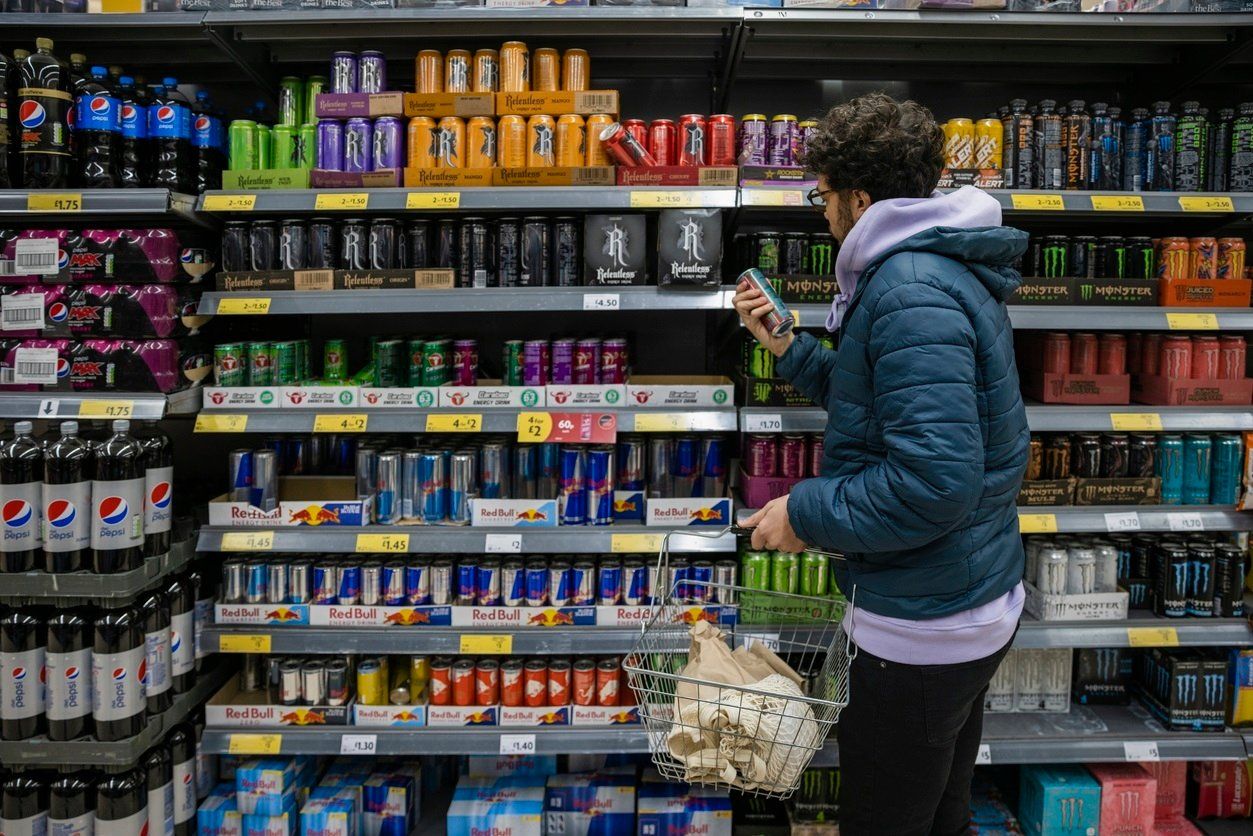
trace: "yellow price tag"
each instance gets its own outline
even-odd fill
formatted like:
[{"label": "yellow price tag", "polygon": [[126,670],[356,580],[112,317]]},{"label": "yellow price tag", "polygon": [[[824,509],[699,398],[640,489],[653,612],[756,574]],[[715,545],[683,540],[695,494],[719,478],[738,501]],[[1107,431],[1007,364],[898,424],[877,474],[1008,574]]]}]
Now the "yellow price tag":
[{"label": "yellow price tag", "polygon": [[274,531],[269,530],[227,532],[222,535],[219,549],[222,551],[267,551],[273,548]]},{"label": "yellow price tag", "polygon": [[368,422],[368,415],[363,413],[355,413],[351,414],[321,414],[315,415],[313,431],[317,433],[330,432],[366,432]]},{"label": "yellow price tag", "polygon": [[1058,194],[1046,194],[1014,193],[1011,197],[1013,210],[1040,210],[1059,211],[1065,208],[1062,195]]},{"label": "yellow price tag", "polygon": [[1231,196],[1197,196],[1182,196],[1178,199],[1182,212],[1234,212],[1235,208]]},{"label": "yellow price tag", "polygon": [[355,553],[407,553],[409,548],[410,535],[405,533],[371,534],[362,533],[357,535],[355,545]]},{"label": "yellow price tag", "polygon": [[1160,413],[1110,413],[1112,429],[1116,431],[1162,431],[1163,427]]},{"label": "yellow price tag", "polygon": [[246,430],[248,416],[236,414],[217,415],[204,413],[199,413],[196,418],[193,432],[200,433],[223,432],[242,432]]},{"label": "yellow price tag", "polygon": [[368,203],[369,193],[323,193],[316,196],[314,210],[366,210]]},{"label": "yellow price tag", "polygon": [[219,299],[217,307],[217,314],[224,315],[263,315],[268,314],[271,301],[269,297],[235,297]]},{"label": "yellow price tag", "polygon": [[442,414],[429,414],[427,418],[425,432],[465,432],[476,433],[482,431],[482,414],[444,413]]},{"label": "yellow price tag", "polygon": [[633,534],[611,534],[610,551],[614,553],[641,553],[660,552],[664,535],[659,533],[635,533]]},{"label": "yellow price tag", "polygon": [[1173,330],[1217,330],[1219,326],[1217,315],[1212,313],[1166,313],[1168,329]]},{"label": "yellow price tag", "polygon": [[743,205],[752,206],[798,207],[805,205],[805,194],[799,190],[780,188],[749,188],[742,191]]},{"label": "yellow price tag", "polygon": [[686,191],[660,191],[647,190],[643,191],[631,191],[629,199],[630,208],[657,208],[700,207],[701,201],[699,193]]},{"label": "yellow price tag", "polygon": [[1112,195],[1091,197],[1093,211],[1128,211],[1143,212],[1145,209],[1142,196],[1136,195],[1116,196]]},{"label": "yellow price tag", "polygon": [[406,209],[412,210],[429,209],[458,209],[460,204],[460,192],[409,192],[406,197]]},{"label": "yellow price tag", "polygon": [[1020,533],[1026,534],[1031,533],[1054,533],[1058,531],[1056,515],[1052,514],[1019,514]]},{"label": "yellow price tag", "polygon": [[130,418],[133,413],[133,401],[127,400],[92,400],[83,400],[79,405],[78,418]]},{"label": "yellow price tag", "polygon": [[463,634],[460,638],[460,654],[512,654],[512,635],[491,635]]},{"label": "yellow price tag", "polygon": [[27,199],[27,211],[36,212],[77,212],[82,211],[82,193],[30,193]]},{"label": "yellow price tag", "polygon": [[256,206],[256,194],[216,194],[214,195],[206,195],[203,199],[203,211],[209,211],[235,212],[252,211]]},{"label": "yellow price tag", "polygon": [[228,753],[232,755],[278,755],[281,750],[281,734],[231,734],[228,739]]},{"label": "yellow price tag", "polygon": [[553,421],[550,413],[544,412],[523,412],[518,414],[517,425],[517,440],[521,442],[542,442],[548,439],[553,427]]},{"label": "yellow price tag", "polygon": [[1176,627],[1127,627],[1128,647],[1172,647],[1179,646],[1179,639]]},{"label": "yellow price tag", "polygon": [[663,432],[688,430],[692,428],[692,416],[680,413],[656,413],[642,412],[635,415],[634,432]]},{"label": "yellow price tag", "polygon": [[221,635],[219,639],[219,652],[228,653],[258,653],[267,654],[271,652],[271,636],[267,634],[251,634],[247,635]]}]

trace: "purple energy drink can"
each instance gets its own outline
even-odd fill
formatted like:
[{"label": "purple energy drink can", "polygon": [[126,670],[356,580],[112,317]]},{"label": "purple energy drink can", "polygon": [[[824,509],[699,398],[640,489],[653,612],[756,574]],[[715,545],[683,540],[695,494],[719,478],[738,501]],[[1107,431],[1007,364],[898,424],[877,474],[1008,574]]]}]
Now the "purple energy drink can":
[{"label": "purple energy drink can", "polygon": [[375,119],[373,126],[373,156],[374,170],[399,169],[404,167],[404,130],[401,118],[385,116]]},{"label": "purple energy drink can", "polygon": [[740,124],[740,165],[767,166],[767,137],[769,130],[768,123],[763,116],[761,119],[743,120]]},{"label": "purple energy drink can", "polygon": [[344,164],[344,137],[343,126],[338,120],[330,119],[321,119],[317,125],[317,150],[318,168],[325,170],[342,171]]},{"label": "purple energy drink can", "polygon": [[575,383],[574,374],[576,343],[574,339],[565,338],[554,340],[551,345],[551,367],[550,384],[569,385]]},{"label": "purple energy drink can", "polygon": [[371,120],[364,118],[352,118],[345,123],[344,132],[343,172],[373,172],[373,130]]},{"label": "purple energy drink can", "polygon": [[573,383],[577,385],[595,385],[601,383],[600,374],[602,345],[600,338],[579,339],[576,343],[573,374]]},{"label": "purple energy drink can", "polygon": [[382,566],[380,585],[381,604],[385,606],[402,606],[409,602],[405,582],[406,567],[403,563],[395,562],[389,562]]},{"label": "purple energy drink can", "polygon": [[358,64],[356,55],[349,51],[337,51],[332,54],[330,76],[330,88],[329,92],[338,94],[359,92],[358,87]]},{"label": "purple energy drink can", "polygon": [[550,348],[547,340],[529,340],[524,342],[523,349],[523,356],[522,381],[524,386],[543,386],[549,382],[548,373],[550,365]]},{"label": "purple energy drink can", "polygon": [[586,456],[583,449],[578,447],[561,447],[559,453],[558,500],[560,525],[584,525],[587,520],[586,467]]},{"label": "purple energy drink can", "polygon": [[360,564],[353,565],[341,565],[337,567],[337,600],[340,605],[355,605],[359,603],[362,589],[362,570]]},{"label": "purple energy drink can", "polygon": [[607,385],[625,383],[629,364],[627,341],[622,338],[612,338],[603,340],[601,351],[599,375],[600,383]]},{"label": "purple energy drink can", "polygon": [[503,605],[509,607],[523,606],[526,601],[526,573],[523,562],[519,560],[509,560],[504,562],[501,568],[500,580],[501,596]]},{"label": "purple energy drink can", "polygon": [[405,579],[404,584],[406,597],[409,604],[415,606],[428,604],[431,597],[431,570],[429,564],[413,563],[405,566]]},{"label": "purple energy drink can", "polygon": [[586,453],[586,503],[587,523],[591,525],[610,525],[613,521],[613,499],[615,464],[615,449],[609,445],[591,447]]},{"label": "purple energy drink can", "polygon": [[548,564],[542,560],[530,560],[525,563],[525,605],[531,607],[539,607],[547,605],[549,600],[549,584],[550,572]]},{"label": "purple energy drink can", "polygon": [[387,92],[387,78],[386,61],[384,55],[380,51],[367,50],[360,53],[358,65],[358,77],[356,92],[365,93],[380,93]]},{"label": "purple energy drink can", "polygon": [[454,385],[469,386],[477,385],[478,359],[477,340],[471,339],[462,339],[453,341],[452,366],[450,374],[450,383]]},{"label": "purple energy drink can", "polygon": [[332,563],[320,563],[314,565],[312,572],[312,585],[310,597],[311,603],[319,605],[331,605],[337,603],[338,580],[337,567]]},{"label": "purple energy drink can", "polygon": [[793,142],[792,133],[796,125],[795,121],[777,119],[772,121],[768,129],[767,144],[767,165],[793,165]]}]

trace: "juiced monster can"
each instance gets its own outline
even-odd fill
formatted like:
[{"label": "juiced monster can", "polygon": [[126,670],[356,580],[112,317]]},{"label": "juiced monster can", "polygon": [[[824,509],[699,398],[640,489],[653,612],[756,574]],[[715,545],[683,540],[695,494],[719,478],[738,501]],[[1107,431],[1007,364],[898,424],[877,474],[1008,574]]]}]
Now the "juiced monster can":
[{"label": "juiced monster can", "polygon": [[361,118],[353,118],[346,122],[344,130],[344,161],[343,170],[347,172],[368,172],[373,171],[373,128],[369,119]]},{"label": "juiced monster can", "polygon": [[401,118],[385,116],[376,119],[373,125],[373,162],[375,170],[390,169],[398,169],[404,167],[404,129]]},{"label": "juiced monster can", "polygon": [[755,268],[751,268],[741,273],[737,281],[737,287],[747,286],[758,289],[773,304],[773,310],[763,317],[763,322],[772,336],[782,336],[790,331],[795,323],[795,319],[762,272]]}]

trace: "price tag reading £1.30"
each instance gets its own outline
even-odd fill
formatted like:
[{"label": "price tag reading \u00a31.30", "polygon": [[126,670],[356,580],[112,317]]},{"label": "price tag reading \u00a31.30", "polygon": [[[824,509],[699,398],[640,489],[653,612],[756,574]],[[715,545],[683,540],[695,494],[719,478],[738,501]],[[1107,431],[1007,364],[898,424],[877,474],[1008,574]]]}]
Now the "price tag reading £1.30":
[{"label": "price tag reading \u00a31.30", "polygon": [[340,755],[359,755],[372,756],[376,754],[377,746],[377,735],[373,734],[341,734]]}]

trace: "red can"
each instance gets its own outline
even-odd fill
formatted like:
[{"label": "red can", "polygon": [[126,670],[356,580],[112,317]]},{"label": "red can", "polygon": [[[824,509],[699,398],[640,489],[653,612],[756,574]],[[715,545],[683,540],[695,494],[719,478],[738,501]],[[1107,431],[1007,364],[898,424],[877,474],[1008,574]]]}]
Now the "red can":
[{"label": "red can", "polygon": [[1245,378],[1247,344],[1244,337],[1237,335],[1222,335],[1219,339],[1220,344],[1219,379],[1241,379]]},{"label": "red can", "polygon": [[543,659],[533,659],[526,662],[523,674],[524,701],[526,706],[535,707],[545,706],[547,702],[548,690],[548,665]]},{"label": "red can", "polygon": [[1212,380],[1218,378],[1221,365],[1220,354],[1220,342],[1216,336],[1198,336],[1192,337],[1192,357],[1190,377],[1195,380]]},{"label": "red can", "polygon": [[614,123],[607,127],[600,135],[601,147],[611,162],[625,167],[656,166],[656,161],[640,141],[620,123]]},{"label": "red can", "polygon": [[745,455],[745,466],[747,474],[751,476],[763,476],[772,477],[777,475],[778,441],[776,435],[764,434],[754,434],[747,437]]},{"label": "red can", "polygon": [[1190,264],[1191,256],[1189,239],[1182,237],[1166,237],[1161,239],[1158,246],[1157,273],[1159,278],[1182,279],[1190,278]]},{"label": "red can", "polygon": [[1163,338],[1161,347],[1158,374],[1171,379],[1186,379],[1190,377],[1192,366],[1192,342],[1188,336],[1171,335]]},{"label": "red can", "polygon": [[715,166],[728,166],[737,164],[736,141],[736,125],[735,118],[728,114],[714,114],[709,117],[707,126],[708,138],[708,164]]},{"label": "red can", "polygon": [[597,680],[597,672],[596,663],[591,659],[578,659],[573,666],[573,681],[572,698],[575,705],[589,706],[595,704]]},{"label": "red can", "polygon": [[1120,334],[1102,334],[1098,341],[1098,374],[1107,375],[1123,375],[1127,373],[1127,342],[1126,337]]},{"label": "red can", "polygon": [[501,703],[506,706],[515,707],[523,705],[524,699],[524,677],[522,661],[517,659],[507,659],[501,665]]},{"label": "red can", "polygon": [[657,119],[650,123],[647,148],[658,166],[674,165],[677,129],[673,120],[665,119]]},{"label": "red can", "polygon": [[708,164],[709,157],[707,143],[707,125],[705,117],[699,114],[688,114],[680,117],[679,124],[677,155],[677,164],[683,166],[699,166]]},{"label": "red can", "polygon": [[1190,239],[1189,244],[1190,251],[1189,278],[1204,280],[1212,280],[1218,278],[1218,247],[1217,240],[1212,237],[1199,237]]},{"label": "red can", "polygon": [[648,143],[648,125],[643,119],[628,119],[620,121],[628,133],[642,146],[647,147]]},{"label": "red can", "polygon": [[1063,332],[1047,332],[1044,339],[1044,372],[1050,374],[1068,374],[1071,369],[1071,347],[1069,334]]},{"label": "red can", "polygon": [[459,659],[452,665],[452,686],[453,704],[459,706],[469,706],[475,703],[476,680],[475,665],[474,660],[464,659]]},{"label": "red can", "polygon": [[1163,339],[1163,335],[1158,332],[1147,332],[1142,336],[1139,372],[1145,375],[1158,375],[1160,368],[1160,352]]},{"label": "red can", "polygon": [[435,657],[430,661],[429,702],[433,705],[450,705],[452,698],[451,675],[451,661],[446,657]]},{"label": "red can", "polygon": [[1241,279],[1245,271],[1245,257],[1246,245],[1243,239],[1235,237],[1218,239],[1217,246],[1217,278],[1222,279]]},{"label": "red can", "polygon": [[783,436],[779,449],[779,464],[778,475],[788,478],[805,478],[806,448],[805,437],[801,435],[788,434]]},{"label": "red can", "polygon": [[620,701],[620,691],[621,669],[619,661],[615,659],[604,659],[597,665],[596,674],[596,704],[600,706],[618,706]]},{"label": "red can", "polygon": [[497,661],[488,659],[478,661],[475,667],[475,698],[478,706],[488,706],[495,705],[500,702],[500,666]]},{"label": "red can", "polygon": [[1076,333],[1071,336],[1071,357],[1070,374],[1092,375],[1097,373],[1098,365],[1098,339],[1095,333]]},{"label": "red can", "polygon": [[1127,335],[1127,372],[1135,374],[1141,372],[1141,364],[1143,340],[1143,335],[1139,332],[1132,332]]},{"label": "red can", "polygon": [[571,666],[570,661],[563,659],[553,659],[548,662],[548,706],[564,706],[570,703]]},{"label": "red can", "polygon": [[809,436],[808,440],[809,460],[809,473],[806,475],[810,478],[815,478],[821,475],[823,461],[825,456],[824,437],[822,434],[814,434]]}]

